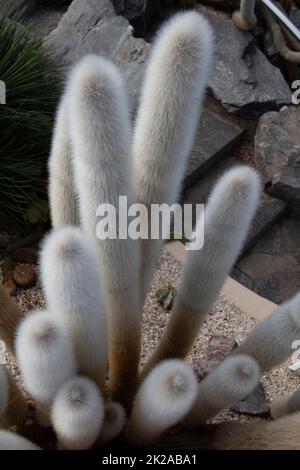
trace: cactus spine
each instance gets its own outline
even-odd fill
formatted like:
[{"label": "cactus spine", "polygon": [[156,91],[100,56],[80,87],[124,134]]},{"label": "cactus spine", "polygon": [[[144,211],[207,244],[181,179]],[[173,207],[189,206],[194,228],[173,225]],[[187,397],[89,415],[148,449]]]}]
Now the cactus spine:
[{"label": "cactus spine", "polygon": [[52,142],[52,147],[48,164],[49,172],[49,199],[52,224],[55,228],[66,225],[76,225],[79,221],[76,197],[74,185],[71,155],[72,151],[68,127],[68,116],[67,97],[65,94],[57,110],[56,119]]},{"label": "cactus spine", "polygon": [[291,299],[281,305],[266,319],[262,322],[252,331],[235,351],[238,353],[243,353],[252,356],[258,363],[262,371],[266,371],[271,369],[287,359],[293,352],[292,346],[294,341],[299,340],[300,334],[300,292]]}]

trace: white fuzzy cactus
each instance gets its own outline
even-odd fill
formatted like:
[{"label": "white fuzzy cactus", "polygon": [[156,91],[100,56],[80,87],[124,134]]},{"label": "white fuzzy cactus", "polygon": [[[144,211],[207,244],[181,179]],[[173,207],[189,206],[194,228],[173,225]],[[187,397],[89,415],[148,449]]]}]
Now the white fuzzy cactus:
[{"label": "white fuzzy cactus", "polygon": [[41,275],[46,295],[47,303],[53,315],[66,323],[72,339],[79,373],[86,375],[97,382],[103,391],[106,379],[107,357],[107,327],[106,314],[102,290],[100,274],[94,254],[84,234],[77,228],[68,226],[53,231],[46,239],[43,245],[40,262],[41,266]]},{"label": "white fuzzy cactus", "polygon": [[55,228],[66,225],[76,225],[79,221],[78,206],[75,193],[75,188],[73,176],[72,161],[72,151],[68,128],[68,116],[67,97],[65,94],[57,110],[55,126],[52,142],[52,147],[48,164],[49,172],[49,199],[52,224]]},{"label": "white fuzzy cactus", "polygon": [[[188,440],[193,436],[195,446],[214,449],[255,448],[300,448],[299,441],[299,392],[283,402],[277,414],[292,413],[282,419],[264,423],[207,425],[207,420],[249,395],[258,384],[260,372],[274,367],[292,354],[292,342],[300,337],[300,294],[284,304],[248,336],[245,341],[198,384],[193,370],[183,362],[197,337],[200,326],[219,293],[242,248],[259,199],[260,183],[255,171],[243,165],[232,169],[219,180],[196,227],[198,241],[204,220],[204,244],[201,250],[188,250],[185,266],[176,301],[167,328],[151,359],[139,377],[142,315],[142,307],[149,288],[155,263],[163,240],[133,240],[117,228],[116,238],[103,237],[99,215],[112,224],[111,218],[97,212],[99,204],[111,204],[119,218],[119,196],[127,196],[128,206],[138,201],[150,209],[151,204],[172,203],[176,201],[197,126],[213,57],[213,38],[208,21],[196,12],[187,12],[176,16],[165,25],[156,39],[146,72],[133,138],[124,83],[116,67],[105,59],[93,55],[83,59],[72,71],[57,113],[49,166],[50,174],[49,196],[54,229],[45,239],[40,257],[41,277],[46,296],[47,310],[33,313],[20,322],[16,339],[16,353],[25,388],[35,401],[37,418],[43,423],[51,424],[56,434],[58,448],[70,449],[98,448],[121,436],[137,447],[163,443],[162,434],[174,443],[177,437],[167,431],[175,425],[178,438]],[[0,334],[13,354],[15,332],[20,319],[20,312],[2,289],[0,293]],[[21,395],[13,381],[8,401],[6,379],[0,368],[0,411],[6,419],[12,396]],[[16,435],[0,431],[0,448],[37,448],[32,444]],[[19,412],[22,423],[28,407],[23,398],[23,411]],[[143,229],[148,227],[148,217],[141,213]],[[196,433],[187,427],[201,426]],[[15,415],[9,423],[18,425]],[[81,227],[76,227],[79,213]]]},{"label": "white fuzzy cactus", "polygon": [[36,311],[25,318],[21,323],[18,329],[16,340],[16,354],[21,371],[23,381],[26,389],[36,401],[40,410],[45,410],[46,415],[57,392],[65,381],[76,373],[76,366],[75,359],[70,337],[66,328],[63,322],[56,319],[51,313],[44,311]]},{"label": "white fuzzy cactus", "polygon": [[[158,35],[153,47],[148,65],[135,127],[133,151],[135,163],[138,188],[138,202],[143,204],[150,208],[151,204],[173,203],[177,200],[185,170],[188,156],[191,150],[201,110],[204,95],[212,65],[214,43],[212,30],[207,20],[195,11],[176,15],[167,22]],[[142,241],[141,279],[140,286],[143,301],[146,297],[152,277],[156,260],[162,247],[162,240],[149,239]],[[148,224],[148,219],[142,222]]]},{"label": "white fuzzy cactus", "polygon": [[293,298],[279,306],[271,315],[257,326],[246,338],[236,350],[236,353],[242,353],[247,354],[256,359],[262,371],[266,371],[277,366],[288,358],[293,353],[293,342],[300,339],[300,292]]},{"label": "white fuzzy cactus", "polygon": [[196,397],[197,389],[197,382],[193,370],[181,361],[177,360],[169,360],[161,363],[153,369],[142,383],[134,400],[132,412],[129,422],[128,437],[134,444],[141,446],[148,446],[154,443],[164,431],[178,423],[190,410]]},{"label": "white fuzzy cactus", "polygon": [[233,406],[251,394],[259,384],[260,374],[259,368],[255,360],[248,356],[242,354],[227,358],[203,380],[198,384],[197,397],[192,409],[185,419],[183,425],[188,428],[200,426],[223,410]]},{"label": "white fuzzy cactus", "polygon": [[128,238],[127,233],[122,234],[117,231],[117,239],[99,239],[98,227],[99,215],[96,210],[100,204],[109,204],[116,208],[116,213],[119,217],[119,196],[126,196],[129,206],[135,201],[133,177],[133,163],[130,157],[131,147],[131,137],[130,118],[123,80],[115,66],[106,60],[96,56],[87,56],[75,67],[68,85],[70,124],[70,129],[73,145],[75,178],[79,199],[82,225],[94,248],[101,267],[105,274],[104,278],[109,327],[110,390],[113,398],[125,403],[132,398],[137,380],[141,338],[141,311],[139,289],[137,289],[139,270],[139,242]]},{"label": "white fuzzy cactus", "polygon": [[249,229],[250,224],[258,204],[260,193],[260,184],[258,174],[249,167],[241,166],[230,170],[223,175],[214,188],[207,204],[205,211],[200,217],[205,219],[198,221],[196,229],[200,231],[204,227],[204,244],[202,250],[188,250],[184,270],[174,308],[167,328],[157,348],[145,369],[144,374],[155,364],[164,359],[175,357],[184,359],[190,351],[199,331],[200,326],[212,305],[216,301],[220,291],[241,250]]},{"label": "white fuzzy cactus", "polygon": [[81,450],[90,448],[96,441],[99,435],[103,423],[104,411],[103,400],[96,385],[90,379],[78,376],[71,379],[64,384],[56,395],[53,405],[51,416],[53,425],[58,437],[60,449]]}]

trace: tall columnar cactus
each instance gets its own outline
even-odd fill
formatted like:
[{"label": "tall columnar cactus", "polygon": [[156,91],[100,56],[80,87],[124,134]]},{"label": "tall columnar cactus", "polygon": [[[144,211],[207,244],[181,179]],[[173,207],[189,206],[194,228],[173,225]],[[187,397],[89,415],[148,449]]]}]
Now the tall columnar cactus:
[{"label": "tall columnar cactus", "polygon": [[122,78],[116,68],[109,62],[96,56],[88,56],[73,70],[68,87],[70,122],[70,132],[73,145],[76,189],[79,195],[80,214],[83,228],[92,242],[100,264],[105,274],[104,278],[108,317],[109,339],[110,387],[112,397],[128,405],[135,390],[137,378],[141,338],[141,314],[139,288],[137,290],[139,261],[139,242],[128,238],[126,234],[118,233],[116,239],[107,238],[99,240],[97,209],[100,204],[109,204],[116,208],[118,218],[122,216],[119,212],[119,196],[126,196],[130,206],[135,200],[133,177],[133,163],[130,157],[131,147],[131,135],[130,116]]},{"label": "tall columnar cactus", "polygon": [[[278,308],[275,313],[256,328],[241,345],[198,385],[191,368],[182,361],[191,349],[206,314],[218,297],[220,290],[244,243],[260,194],[259,179],[255,171],[244,166],[234,168],[222,177],[213,190],[204,213],[198,221],[196,231],[199,236],[204,220],[204,247],[200,250],[189,250],[177,298],[167,328],[150,361],[139,378],[142,309],[162,241],[124,239],[128,233],[118,232],[115,239],[105,238],[96,211],[100,204],[112,204],[120,218],[119,196],[128,196],[128,204],[141,201],[149,208],[152,203],[176,202],[186,162],[193,140],[212,61],[213,40],[208,22],[198,13],[187,12],[171,19],[159,34],[150,57],[132,142],[129,112],[122,78],[114,65],[97,56],[88,56],[73,69],[58,111],[50,160],[50,203],[54,228],[43,244],[40,261],[42,281],[46,295],[47,311],[35,312],[20,322],[20,314],[12,301],[0,290],[0,336],[14,353],[14,336],[17,329],[16,353],[26,390],[36,402],[37,417],[54,428],[59,448],[80,449],[101,447],[121,433],[134,445],[145,446],[180,442],[202,448],[300,448],[299,414],[295,413],[273,422],[264,423],[207,425],[207,420],[249,394],[258,383],[260,370],[265,371],[277,365],[292,353],[292,343],[300,334],[300,294]],[[12,381],[7,392],[7,377],[0,368],[0,410],[5,418],[10,410],[12,395],[20,393]],[[0,431],[0,448],[37,448],[33,444],[14,434]],[[284,403],[284,412],[298,409],[298,393]],[[11,412],[9,424],[18,425],[18,417]],[[179,432],[177,436],[166,433],[174,424]],[[19,412],[22,421],[28,407],[23,398],[23,411]],[[196,432],[186,428],[200,425]],[[78,213],[81,227],[75,227]],[[143,218],[144,230],[149,218]]]},{"label": "tall columnar cactus", "polygon": [[157,348],[146,367],[146,372],[156,363],[163,359],[175,357],[184,359],[189,352],[198,334],[199,328],[212,305],[216,300],[223,285],[241,250],[258,203],[260,188],[258,176],[254,170],[244,166],[240,166],[232,169],[225,174],[216,185],[209,199],[206,209],[202,215],[205,221],[199,220],[196,229],[199,233],[204,225],[204,244],[202,250],[192,250],[188,251],[183,273],[175,305],[167,328]]},{"label": "tall columnar cactus", "polygon": [[267,371],[277,366],[288,358],[293,353],[293,342],[300,339],[300,292],[293,298],[279,306],[271,315],[257,326],[246,338],[240,346],[236,349],[236,353],[242,353],[247,354],[256,359],[262,371]]},{"label": "tall columnar cactus", "polygon": [[66,97],[63,97],[57,111],[55,123],[55,129],[53,134],[52,145],[48,166],[51,177],[49,181],[49,199],[51,216],[53,227],[57,228],[66,225],[75,225],[79,222],[79,218],[72,167],[72,152],[71,143],[68,126],[68,110]]},{"label": "tall columnar cactus", "polygon": [[[205,18],[194,12],[189,12],[184,14],[175,15],[162,29],[158,36],[154,45],[146,73],[134,135],[133,152],[136,168],[136,173],[138,189],[137,200],[148,208],[153,204],[173,204],[177,200],[187,161],[193,142],[201,110],[204,95],[212,65],[214,42],[211,28]],[[162,246],[162,240],[149,239],[142,240],[141,251],[140,287],[143,302],[147,294],[152,277],[155,264]],[[148,219],[142,222],[148,224]]]},{"label": "tall columnar cactus", "polygon": [[105,386],[107,363],[107,326],[104,301],[103,297],[100,274],[94,253],[83,233],[77,228],[68,226],[55,230],[45,240],[41,254],[41,275],[45,291],[48,306],[54,317],[63,320],[66,324],[70,333],[76,357],[79,373],[86,375],[97,382],[103,392]]}]

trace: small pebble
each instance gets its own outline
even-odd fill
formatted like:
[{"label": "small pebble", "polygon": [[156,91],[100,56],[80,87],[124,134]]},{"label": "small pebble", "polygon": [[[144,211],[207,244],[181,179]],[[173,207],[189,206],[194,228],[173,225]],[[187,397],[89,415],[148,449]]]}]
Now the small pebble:
[{"label": "small pebble", "polygon": [[15,268],[13,274],[13,276],[14,280],[19,287],[24,288],[29,288],[34,286],[36,282],[36,270],[34,265],[28,264],[18,264]]}]

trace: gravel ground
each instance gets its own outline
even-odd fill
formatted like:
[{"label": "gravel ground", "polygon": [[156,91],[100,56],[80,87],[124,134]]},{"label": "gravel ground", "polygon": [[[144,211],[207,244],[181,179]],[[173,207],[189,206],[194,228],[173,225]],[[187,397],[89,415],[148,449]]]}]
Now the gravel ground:
[{"label": "gravel ground", "polygon": [[[142,363],[144,363],[151,354],[158,342],[163,330],[167,323],[170,312],[166,311],[159,305],[155,293],[159,288],[178,287],[182,271],[182,265],[166,252],[163,252],[160,258],[152,287],[145,306],[143,320],[143,334]],[[203,325],[193,349],[188,358],[188,363],[193,366],[197,365],[203,357],[212,335],[221,335],[234,338],[239,344],[248,332],[256,325],[257,321],[253,319],[229,303],[226,299],[221,297],[215,305]],[[299,387],[300,379],[294,372],[290,371],[288,367],[291,363],[290,359],[280,367],[265,375],[262,380],[269,403],[274,397],[284,394],[291,394]],[[45,307],[44,297],[39,282],[34,288],[16,291],[15,298],[23,314],[37,308]],[[227,411],[218,416],[214,421],[229,420],[248,421],[250,417]],[[6,353],[5,362],[19,379],[16,366]]]}]

